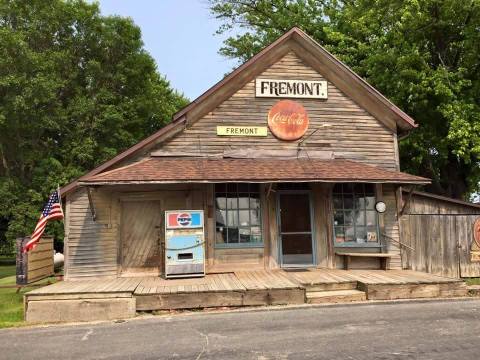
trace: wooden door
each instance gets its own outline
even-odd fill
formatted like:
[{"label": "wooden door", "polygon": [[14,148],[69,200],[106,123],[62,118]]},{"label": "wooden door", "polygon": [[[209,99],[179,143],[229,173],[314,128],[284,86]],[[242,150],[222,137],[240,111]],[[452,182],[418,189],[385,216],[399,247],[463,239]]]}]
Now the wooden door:
[{"label": "wooden door", "polygon": [[124,201],[122,205],[121,232],[121,268],[123,273],[141,273],[145,272],[159,274],[162,268],[162,257],[160,245],[160,241],[162,214],[160,201]]}]

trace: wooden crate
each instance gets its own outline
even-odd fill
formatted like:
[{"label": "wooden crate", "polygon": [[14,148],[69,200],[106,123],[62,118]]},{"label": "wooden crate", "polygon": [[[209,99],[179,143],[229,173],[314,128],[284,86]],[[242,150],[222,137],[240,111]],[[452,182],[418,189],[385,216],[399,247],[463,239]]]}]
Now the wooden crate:
[{"label": "wooden crate", "polygon": [[21,238],[17,238],[16,245],[17,252],[16,263],[16,281],[17,285],[25,285],[48,277],[54,275],[53,237],[42,237],[36,247],[27,253],[22,253],[22,248],[30,239],[30,237],[23,237]]}]

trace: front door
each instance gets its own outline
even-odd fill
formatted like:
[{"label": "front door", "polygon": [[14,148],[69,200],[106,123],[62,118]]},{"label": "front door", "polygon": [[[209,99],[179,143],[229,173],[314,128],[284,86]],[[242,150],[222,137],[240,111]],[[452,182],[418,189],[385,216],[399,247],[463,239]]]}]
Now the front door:
[{"label": "front door", "polygon": [[151,273],[156,275],[160,274],[162,266],[162,258],[159,243],[160,228],[162,215],[161,212],[160,201],[124,201],[122,205],[121,230],[121,261],[122,273],[126,274],[141,273]]},{"label": "front door", "polygon": [[311,214],[312,210],[310,199],[310,193],[307,191],[279,191],[278,196],[279,225],[280,241],[280,251],[281,263],[283,267],[297,267],[312,266],[314,263],[314,258]]}]

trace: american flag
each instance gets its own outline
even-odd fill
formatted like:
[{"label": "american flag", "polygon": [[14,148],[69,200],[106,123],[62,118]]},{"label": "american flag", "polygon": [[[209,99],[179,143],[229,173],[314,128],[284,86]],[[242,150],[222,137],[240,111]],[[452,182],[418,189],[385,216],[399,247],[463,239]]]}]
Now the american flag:
[{"label": "american flag", "polygon": [[23,248],[23,252],[26,252],[34,248],[42,236],[48,221],[51,220],[63,219],[64,215],[60,201],[59,193],[58,189],[52,193],[41,214],[30,240],[25,244]]}]

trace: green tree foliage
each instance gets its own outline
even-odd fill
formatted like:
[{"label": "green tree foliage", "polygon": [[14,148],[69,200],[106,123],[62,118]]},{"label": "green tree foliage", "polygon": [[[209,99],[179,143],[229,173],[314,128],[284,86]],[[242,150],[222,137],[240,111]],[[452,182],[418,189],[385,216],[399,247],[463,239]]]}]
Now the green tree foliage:
[{"label": "green tree foliage", "polygon": [[348,0],[210,0],[211,12],[224,23],[218,32],[225,33],[234,28],[242,30],[239,35],[229,37],[220,51],[223,55],[245,61],[258,51],[294,26],[299,26],[415,119],[421,126],[400,143],[402,170],[432,178],[433,184],[428,187],[429,191],[457,198],[468,198],[471,193],[479,191],[480,171],[479,165],[480,145],[480,0],[474,0]]},{"label": "green tree foliage", "polygon": [[[11,250],[12,241],[16,236],[28,234],[33,230],[41,209],[49,194],[58,184],[63,185],[139,141],[167,123],[173,113],[185,104],[186,100],[172,89],[167,81],[158,74],[154,60],[143,48],[140,30],[129,18],[100,16],[98,4],[79,0],[0,0],[0,222]],[[60,240],[62,236],[62,223],[56,222],[46,228]]]}]

